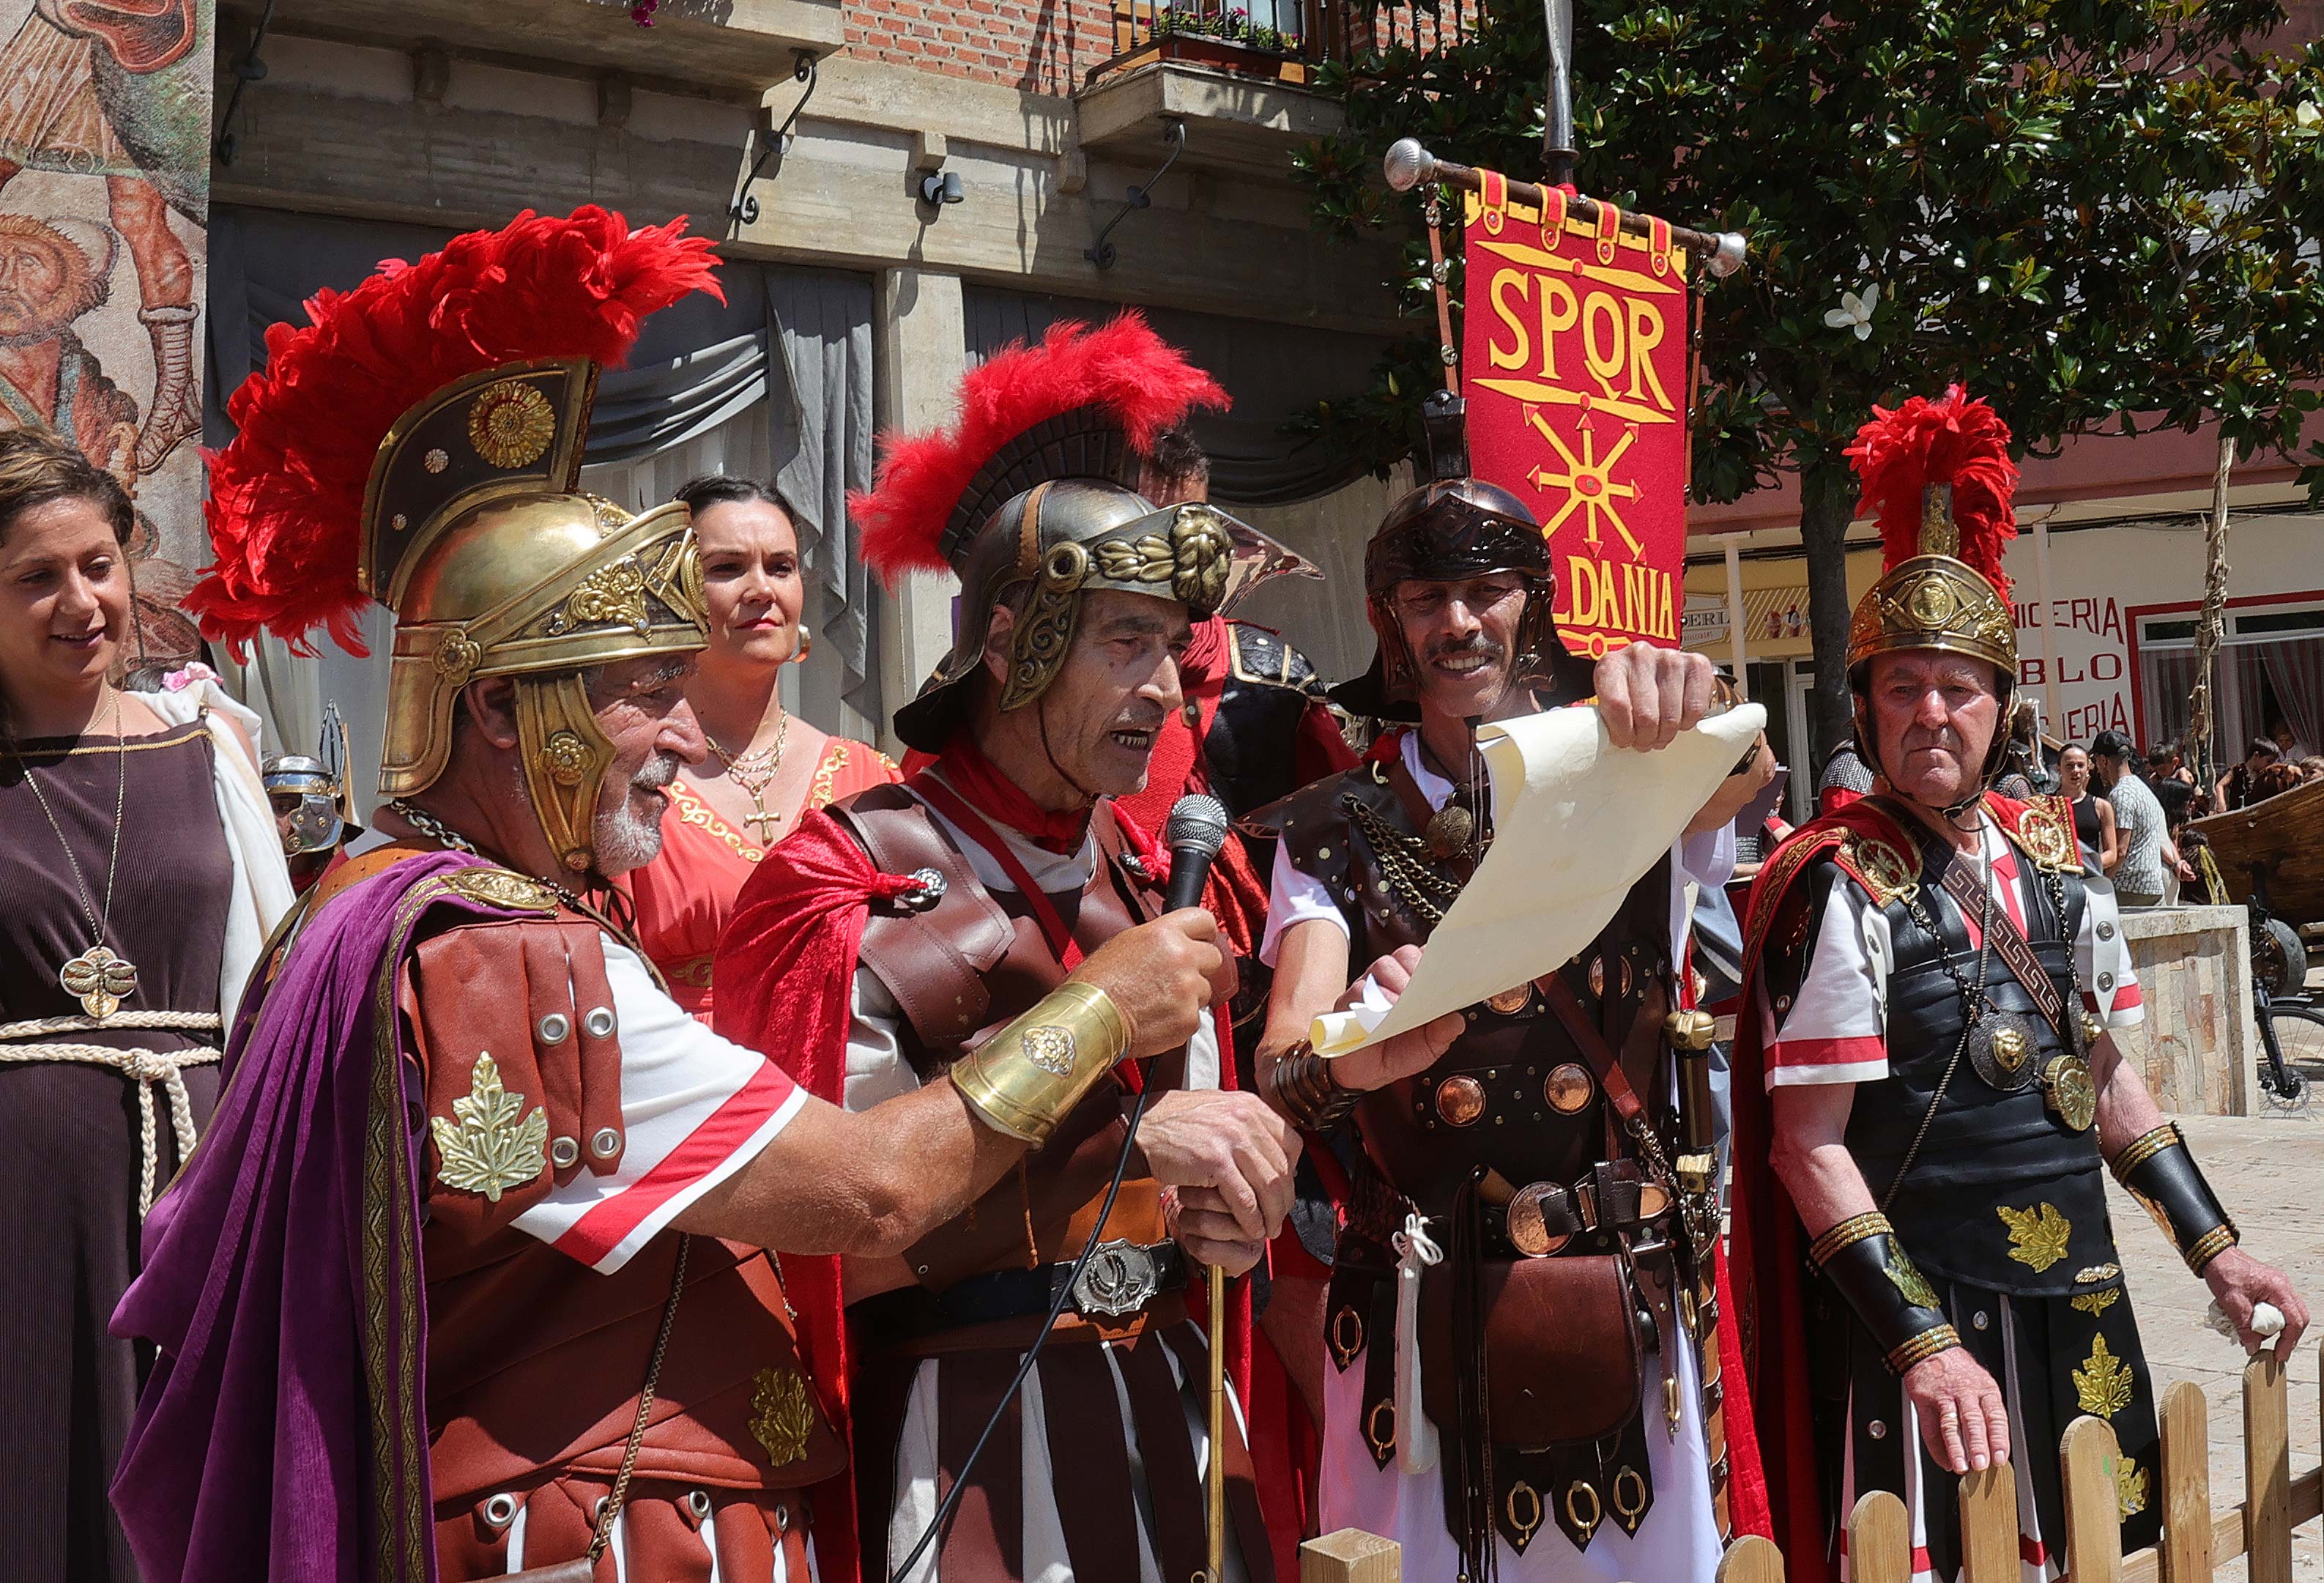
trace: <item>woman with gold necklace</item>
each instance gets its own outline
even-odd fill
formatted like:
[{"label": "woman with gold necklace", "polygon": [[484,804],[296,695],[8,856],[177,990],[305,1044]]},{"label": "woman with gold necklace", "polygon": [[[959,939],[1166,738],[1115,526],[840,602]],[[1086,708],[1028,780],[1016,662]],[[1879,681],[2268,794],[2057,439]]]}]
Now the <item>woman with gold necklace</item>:
[{"label": "woman with gold necklace", "polygon": [[809,641],[802,625],[805,587],[792,513],[774,489],[751,480],[717,477],[693,481],[677,494],[691,508],[704,575],[710,637],[687,695],[712,749],[702,764],[683,769],[669,789],[660,856],[625,878],[636,905],[639,938],[679,1003],[706,1024],[712,1011],[711,956],[742,884],[765,854],[795,827],[802,815],[866,787],[899,779],[895,766],[868,744],[827,736],[784,709],[778,686],[784,664],[806,658]]},{"label": "woman with gold necklace", "polygon": [[144,1369],[130,1343],[109,1336],[106,1320],[137,1268],[140,1219],[206,1124],[219,1085],[219,1059],[244,977],[292,896],[252,745],[258,720],[202,679],[154,694],[114,686],[134,606],[124,544],[136,524],[122,486],[64,440],[38,430],[0,432],[0,1276],[9,1295],[0,1322],[0,1550],[8,1577],[46,1583],[133,1583],[137,1575],[106,1496]]}]

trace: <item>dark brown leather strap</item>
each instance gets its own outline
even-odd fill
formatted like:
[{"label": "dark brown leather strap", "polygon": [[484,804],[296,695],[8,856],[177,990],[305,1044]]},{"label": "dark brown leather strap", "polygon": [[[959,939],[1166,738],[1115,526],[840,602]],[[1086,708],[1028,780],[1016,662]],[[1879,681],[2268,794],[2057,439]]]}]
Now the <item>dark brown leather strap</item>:
[{"label": "dark brown leather strap", "polygon": [[945,879],[945,893],[933,910],[925,912],[874,907],[865,924],[858,957],[890,991],[914,1032],[929,1046],[946,1049],[985,1024],[991,999],[982,975],[1005,956],[1015,938],[1010,920],[977,881],[968,859],[945,838],[925,807],[900,787],[877,787],[829,813],[852,833],[881,872],[902,875],[931,868]]},{"label": "dark brown leather strap", "polygon": [[1130,1399],[1141,1457],[1147,1476],[1154,1519],[1152,1537],[1164,1579],[1191,1578],[1206,1562],[1204,1501],[1184,1400],[1165,1351],[1149,1330],[1136,1345],[1114,1351]]},{"label": "dark brown leather strap", "polygon": [[[1111,1369],[1101,1345],[1052,1345],[1044,1350],[1038,1365],[1057,1512],[1074,1577],[1093,1579],[1135,1578],[1140,1569],[1136,1537],[1139,1519],[1134,1504],[1127,1448]],[[1111,1426],[1092,1421],[1111,1419]]]},{"label": "dark brown leather strap", "polygon": [[1013,1353],[987,1351],[945,1356],[937,1360],[939,1503],[948,1494],[983,1428],[1006,1398],[1005,1408],[974,1467],[973,1480],[957,1504],[951,1527],[941,1541],[937,1575],[948,1583],[1014,1583],[1024,1576],[1021,1399],[1007,1390],[1017,1364]]},{"label": "dark brown leather strap", "polygon": [[1644,1105],[1603,1034],[1590,1023],[1572,990],[1555,971],[1536,981],[1543,995],[1575,1044],[1591,1063],[1618,1116],[1626,1124],[1644,1116]]},{"label": "dark brown leather strap", "polygon": [[1967,872],[1969,866],[1956,855],[1944,866],[1941,883],[1947,893],[1962,910],[1965,919],[1990,915],[1987,931],[1992,948],[2033,998],[2045,1019],[2071,1044],[2065,1021],[2065,1009],[2055,984],[2040,964],[2028,940],[2004,906],[1987,908],[1977,881]]}]

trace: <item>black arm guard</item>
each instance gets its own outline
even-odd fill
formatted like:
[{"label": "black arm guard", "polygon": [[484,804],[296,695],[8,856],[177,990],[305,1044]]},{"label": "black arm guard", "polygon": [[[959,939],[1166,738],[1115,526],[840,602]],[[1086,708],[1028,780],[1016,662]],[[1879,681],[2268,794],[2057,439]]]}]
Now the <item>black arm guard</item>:
[{"label": "black arm guard", "polygon": [[2199,1275],[2218,1254],[2240,1241],[2236,1227],[2201,1174],[2175,1124],[2166,1123],[2128,1143],[2109,1163],[2116,1179],[2149,1211],[2193,1273]]},{"label": "black arm guard", "polygon": [[1809,1257],[1844,1297],[1885,1353],[1889,1366],[1900,1375],[1925,1358],[1961,1344],[1959,1334],[1942,1311],[1936,1293],[1897,1242],[1886,1217],[1877,1212],[1849,1217],[1827,1230],[1812,1243]]}]

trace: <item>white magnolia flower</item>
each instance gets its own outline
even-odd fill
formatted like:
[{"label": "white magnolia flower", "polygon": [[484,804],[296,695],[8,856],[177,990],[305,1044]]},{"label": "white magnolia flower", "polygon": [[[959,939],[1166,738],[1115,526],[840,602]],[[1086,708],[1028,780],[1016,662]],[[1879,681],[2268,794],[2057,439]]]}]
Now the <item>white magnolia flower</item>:
[{"label": "white magnolia flower", "polygon": [[1860,341],[1868,338],[1871,333],[1871,319],[1877,302],[1878,290],[1877,282],[1866,284],[1861,294],[1842,291],[1842,307],[1826,311],[1824,321],[1828,327],[1837,329],[1852,329],[1855,337]]}]

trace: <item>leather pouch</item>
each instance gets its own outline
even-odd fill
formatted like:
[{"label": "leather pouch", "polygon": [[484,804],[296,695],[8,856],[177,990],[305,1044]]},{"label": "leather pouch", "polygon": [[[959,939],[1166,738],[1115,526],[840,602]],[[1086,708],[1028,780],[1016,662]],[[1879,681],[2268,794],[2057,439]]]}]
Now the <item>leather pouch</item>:
[{"label": "leather pouch", "polygon": [[[1485,1260],[1480,1272],[1485,1375],[1492,1443],[1534,1451],[1603,1438],[1636,1417],[1641,1399],[1642,1350],[1631,1281],[1618,1255]],[[1427,1270],[1419,1299],[1424,1405],[1432,1421],[1449,1432],[1458,1421],[1459,1382],[1475,1364],[1456,1347],[1454,1271],[1451,1260]]]}]

